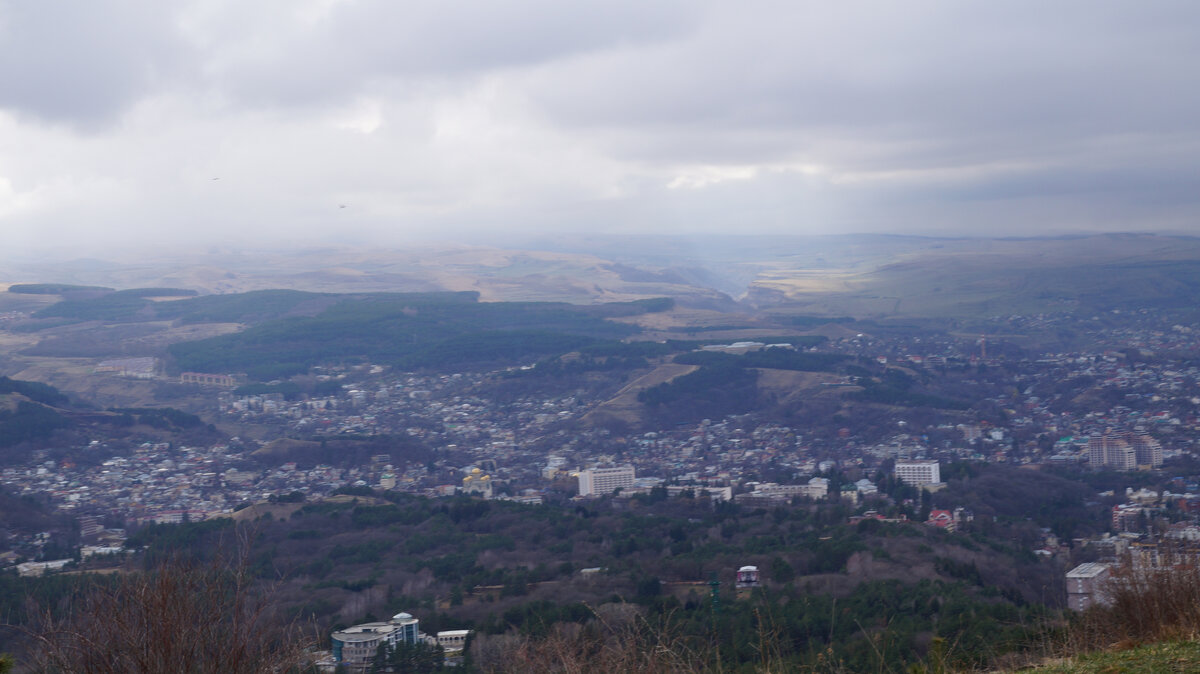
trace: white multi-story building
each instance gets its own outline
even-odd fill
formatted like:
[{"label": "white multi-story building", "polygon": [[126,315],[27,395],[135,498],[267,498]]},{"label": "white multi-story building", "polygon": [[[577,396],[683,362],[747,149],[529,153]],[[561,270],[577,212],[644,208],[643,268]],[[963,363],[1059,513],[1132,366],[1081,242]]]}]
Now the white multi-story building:
[{"label": "white multi-story building", "polygon": [[910,461],[896,461],[894,469],[895,476],[908,485],[918,486],[940,483],[940,463],[935,460],[914,460]]},{"label": "white multi-story building", "polygon": [[331,638],[333,655],[336,662],[355,672],[364,671],[370,667],[379,647],[384,644],[393,649],[400,643],[414,645],[421,639],[418,619],[407,613],[398,613],[389,622],[376,622],[360,624],[332,633]]},{"label": "white multi-story building", "polygon": [[1104,590],[1105,583],[1110,573],[1110,565],[1102,563],[1092,562],[1081,564],[1068,572],[1066,576],[1069,608],[1076,611],[1083,611],[1094,605],[1103,605],[1109,602]]},{"label": "white multi-story building", "polygon": [[582,471],[578,474],[580,496],[608,495],[620,488],[633,487],[635,479],[635,468],[629,464],[620,467],[610,468],[593,468]]}]

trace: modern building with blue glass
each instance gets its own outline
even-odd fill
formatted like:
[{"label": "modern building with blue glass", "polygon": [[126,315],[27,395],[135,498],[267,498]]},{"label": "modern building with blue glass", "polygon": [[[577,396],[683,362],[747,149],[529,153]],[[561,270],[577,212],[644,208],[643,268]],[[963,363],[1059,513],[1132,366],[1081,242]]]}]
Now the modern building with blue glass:
[{"label": "modern building with blue glass", "polygon": [[332,633],[331,638],[334,659],[351,671],[364,671],[370,667],[379,647],[384,644],[393,649],[400,643],[414,645],[422,638],[419,629],[419,620],[408,613],[398,613],[386,622],[375,622],[360,624]]}]

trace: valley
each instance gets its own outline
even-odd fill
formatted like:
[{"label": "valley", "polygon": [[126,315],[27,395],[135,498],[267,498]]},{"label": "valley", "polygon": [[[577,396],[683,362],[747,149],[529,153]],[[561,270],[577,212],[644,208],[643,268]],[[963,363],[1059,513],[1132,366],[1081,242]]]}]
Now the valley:
[{"label": "valley", "polygon": [[[401,610],[419,611],[427,626],[475,630],[479,662],[503,656],[511,639],[543,639],[554,622],[589,624],[595,610],[628,606],[683,636],[706,633],[708,579],[720,581],[727,649],[701,658],[734,666],[762,656],[732,648],[755,632],[754,611],[774,611],[789,637],[777,645],[787,662],[812,666],[826,647],[851,668],[875,666],[851,620],[867,621],[895,646],[882,661],[892,668],[919,660],[933,630],[959,639],[958,666],[978,666],[1026,645],[1066,616],[1066,573],[1078,565],[1190,539],[1200,498],[1200,345],[1188,242],[1102,237],[1082,240],[860,242],[869,255],[851,264],[816,250],[786,255],[748,245],[683,261],[706,274],[643,266],[652,249],[601,262],[572,253],[450,251],[435,259],[454,274],[393,283],[381,255],[326,261],[340,270],[315,276],[241,264],[220,275],[228,285],[184,285],[185,273],[94,264],[37,278],[10,276],[0,299],[0,486],[20,507],[1,512],[3,560],[26,578],[0,593],[15,616],[22,582],[51,593],[71,590],[53,570],[129,571],[179,554],[204,560],[240,541],[253,578],[278,577],[274,609],[315,624],[320,642],[330,631]],[[629,476],[617,493],[584,494],[582,473],[605,469]],[[717,277],[732,264],[756,271],[741,293],[690,284]],[[732,572],[747,563],[762,569],[764,594],[733,589]],[[941,467],[935,484],[906,483],[896,466],[917,462]],[[1127,465],[1094,448],[1110,439],[1143,452]],[[853,617],[840,627],[814,618],[841,601]],[[1171,261],[1152,261],[1165,246],[1173,246]]]}]

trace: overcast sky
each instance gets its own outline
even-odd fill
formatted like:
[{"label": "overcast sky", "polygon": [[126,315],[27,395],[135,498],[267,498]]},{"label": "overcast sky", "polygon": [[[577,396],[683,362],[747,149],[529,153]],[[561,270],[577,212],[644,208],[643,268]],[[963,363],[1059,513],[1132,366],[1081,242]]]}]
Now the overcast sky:
[{"label": "overcast sky", "polygon": [[1200,2],[1035,2],[592,0],[387,1],[383,0],[0,1],[0,245],[11,253],[48,240],[75,244],[341,242],[390,244],[410,238],[463,238],[478,232],[709,232],[1017,235],[1140,230],[1200,234]]}]

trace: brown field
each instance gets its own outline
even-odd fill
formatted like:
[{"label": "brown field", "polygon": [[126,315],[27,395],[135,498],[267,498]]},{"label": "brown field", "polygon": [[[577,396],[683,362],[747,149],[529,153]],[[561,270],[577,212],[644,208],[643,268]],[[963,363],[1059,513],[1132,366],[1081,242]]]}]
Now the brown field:
[{"label": "brown field", "polygon": [[28,333],[13,333],[0,331],[0,355],[11,353],[35,344],[38,340],[38,336]]},{"label": "brown field", "polygon": [[255,504],[232,513],[232,519],[236,522],[252,522],[265,515],[269,515],[274,519],[286,519],[305,505],[301,503],[285,503],[277,504],[264,502]]},{"label": "brown field", "polygon": [[[24,368],[10,376],[17,379],[47,383],[67,393],[77,394],[102,407],[132,407],[161,405],[162,401],[156,397],[158,382],[151,380],[141,380],[125,378],[107,373],[97,373],[93,372],[97,359],[91,358],[65,358],[31,357],[22,359]],[[182,409],[189,407],[184,401],[172,400],[170,405]]]},{"label": "brown field", "polygon": [[795,270],[771,270],[760,275],[754,284],[781,291],[790,297],[813,293],[838,293],[853,292],[861,286],[864,280],[864,274],[846,271],[793,269]]},{"label": "brown field", "polygon": [[[304,503],[276,503],[260,502],[233,513],[232,517],[236,522],[253,521],[266,514],[270,514],[274,519],[285,519],[305,505]],[[387,505],[389,502],[381,498],[366,496],[336,495],[321,500],[326,503],[357,503],[366,506],[372,506]]]},{"label": "brown field", "polygon": [[319,442],[286,438],[279,438],[268,443],[253,452],[252,455],[263,457],[270,457],[278,461],[282,462],[287,460],[289,454],[296,450],[303,449],[310,449],[321,446]]},{"label": "brown field", "polygon": [[[758,320],[747,314],[737,314],[712,310],[676,307],[669,311],[614,318],[613,321],[635,325],[647,331],[665,331],[671,328],[702,328],[706,326],[736,323],[752,323]],[[685,333],[672,333],[678,338]]]},{"label": "brown field", "polygon": [[839,375],[821,372],[804,372],[785,370],[756,368],[759,373],[758,386],[760,390],[776,394],[779,401],[783,402],[791,398],[800,396],[809,397],[823,396],[836,397],[847,391],[860,390],[860,387],[824,386],[824,384],[838,383],[844,378]]},{"label": "brown field", "polygon": [[238,332],[244,329],[245,325],[234,323],[204,323],[200,324],[189,324],[170,327],[155,335],[156,340],[164,345],[182,341],[196,340]]}]

